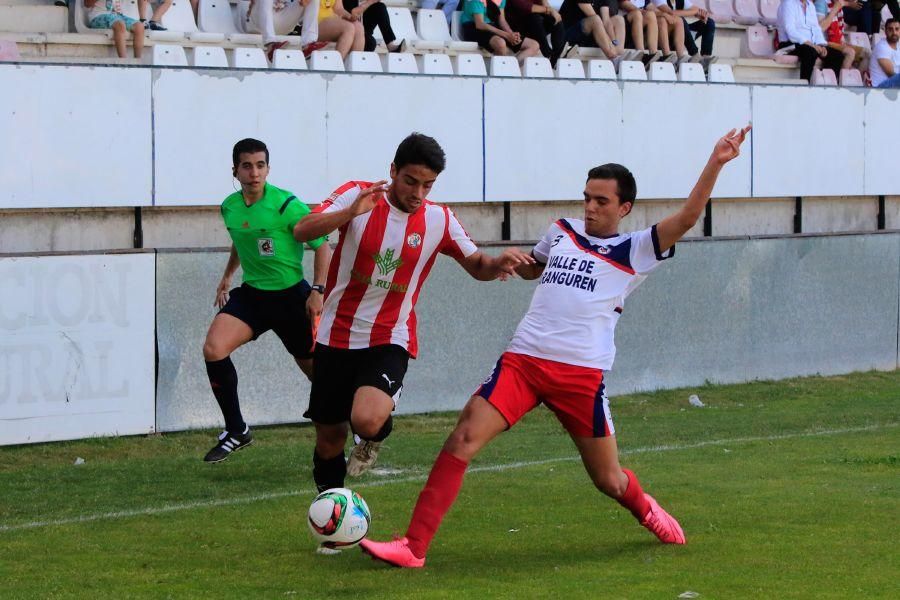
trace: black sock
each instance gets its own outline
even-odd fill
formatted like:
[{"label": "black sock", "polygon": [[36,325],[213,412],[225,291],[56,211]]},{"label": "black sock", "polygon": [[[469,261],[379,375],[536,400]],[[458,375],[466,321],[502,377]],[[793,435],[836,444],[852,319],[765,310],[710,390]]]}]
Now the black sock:
[{"label": "black sock", "polygon": [[370,438],[366,438],[362,436],[359,436],[362,440],[374,442],[381,442],[389,436],[392,431],[393,427],[393,422],[392,417],[390,414],[387,419],[380,429],[375,435]]},{"label": "black sock", "polygon": [[313,463],[314,465],[313,474],[317,489],[320,493],[328,489],[344,487],[344,481],[346,474],[346,461],[344,452],[330,459],[322,459],[314,449]]},{"label": "black sock", "polygon": [[226,430],[233,434],[241,434],[245,432],[246,426],[240,410],[237,391],[238,379],[237,373],[230,357],[217,361],[206,361],[206,368],[212,390],[224,417]]}]

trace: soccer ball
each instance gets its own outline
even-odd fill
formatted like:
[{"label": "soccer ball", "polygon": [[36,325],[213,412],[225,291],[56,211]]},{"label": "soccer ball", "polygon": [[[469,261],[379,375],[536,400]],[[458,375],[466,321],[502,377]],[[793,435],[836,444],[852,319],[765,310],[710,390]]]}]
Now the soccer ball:
[{"label": "soccer ball", "polygon": [[367,534],[371,518],[371,514],[367,505],[360,495],[347,488],[333,488],[320,493],[313,501],[308,510],[308,524],[315,539],[322,545],[328,548],[345,548],[357,545]]}]

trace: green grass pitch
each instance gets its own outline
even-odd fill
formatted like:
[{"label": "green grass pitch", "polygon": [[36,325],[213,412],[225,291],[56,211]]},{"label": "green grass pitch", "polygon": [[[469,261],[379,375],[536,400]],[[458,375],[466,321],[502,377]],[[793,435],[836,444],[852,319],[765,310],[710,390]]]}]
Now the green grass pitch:
[{"label": "green grass pitch", "polygon": [[[433,543],[425,570],[403,571],[375,563],[355,548],[335,557],[317,556],[304,519],[313,494],[311,479],[312,429],[304,426],[257,428],[257,444],[217,466],[200,462],[215,436],[210,431],[0,448],[0,598],[676,598],[688,590],[704,598],[900,598],[900,427],[900,371],[687,389],[612,398],[623,464],[637,471],[646,490],[682,522],[689,544],[683,547],[662,546],[624,510],[592,488],[570,442],[550,413],[541,407],[490,446],[473,463],[459,499]],[[411,509],[432,461],[455,420],[453,413],[399,418],[379,461],[379,472],[347,483],[363,495],[373,512],[372,537],[380,540],[404,532]],[[697,392],[707,407],[693,408],[686,399]]]}]

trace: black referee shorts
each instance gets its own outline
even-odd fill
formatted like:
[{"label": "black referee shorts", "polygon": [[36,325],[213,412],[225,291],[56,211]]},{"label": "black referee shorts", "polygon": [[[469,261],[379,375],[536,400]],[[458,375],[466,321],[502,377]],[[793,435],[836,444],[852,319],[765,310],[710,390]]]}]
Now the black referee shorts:
[{"label": "black referee shorts", "polygon": [[311,290],[310,286],[304,279],[295,285],[283,290],[261,290],[245,284],[230,291],[228,303],[218,312],[231,315],[246,323],[253,331],[254,340],[270,329],[276,333],[289,353],[299,359],[307,359],[312,356],[313,340],[310,322],[306,312],[306,302]]},{"label": "black referee shorts", "polygon": [[317,423],[332,425],[349,421],[355,393],[360,387],[369,386],[377,388],[393,398],[395,408],[399,399],[410,356],[406,349],[398,345],[389,344],[360,349],[338,349],[317,343],[313,361],[313,375],[309,407],[303,416]]}]

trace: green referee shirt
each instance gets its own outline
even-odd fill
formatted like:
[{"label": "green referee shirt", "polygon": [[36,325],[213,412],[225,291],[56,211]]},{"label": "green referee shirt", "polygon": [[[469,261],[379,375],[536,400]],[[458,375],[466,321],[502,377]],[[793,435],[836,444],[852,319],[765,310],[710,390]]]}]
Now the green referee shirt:
[{"label": "green referee shirt", "polygon": [[[240,191],[229,195],[221,204],[221,213],[226,227],[232,239],[242,266],[244,283],[261,290],[282,290],[293,286],[303,279],[302,254],[304,245],[293,238],[293,229],[297,222],[310,212],[309,208],[289,191],[280,189],[267,183],[262,198],[248,207]],[[327,241],[327,236],[306,242],[314,250]]]}]

